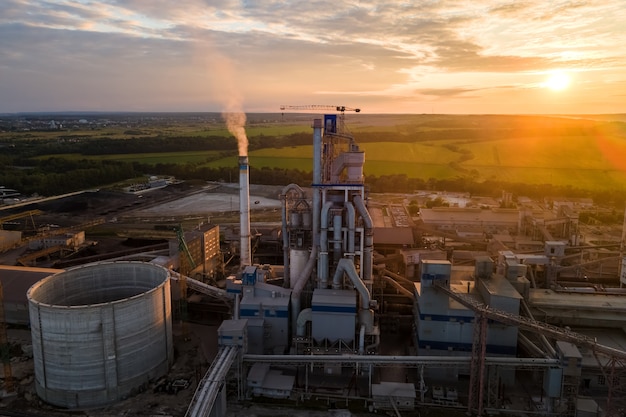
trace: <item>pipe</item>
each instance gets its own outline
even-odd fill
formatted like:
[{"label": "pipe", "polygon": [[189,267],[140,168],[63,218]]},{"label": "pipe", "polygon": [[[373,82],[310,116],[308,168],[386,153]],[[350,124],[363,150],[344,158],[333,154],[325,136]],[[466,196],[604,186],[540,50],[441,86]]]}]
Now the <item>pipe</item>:
[{"label": "pipe", "polygon": [[521,345],[525,346],[527,348],[532,351],[535,355],[547,358],[551,358],[550,357],[547,353],[542,350],[527,337],[524,334],[520,333],[518,335],[518,339]]},{"label": "pipe", "polygon": [[[547,338],[544,334],[538,332],[538,335],[547,352],[553,357],[556,357],[556,351]],[[535,319],[525,299],[521,299],[521,306],[523,311],[531,320],[535,320]]]},{"label": "pipe", "polygon": [[297,324],[296,337],[304,337],[306,334],[306,323],[312,320],[312,308],[306,308],[301,311],[297,318]]},{"label": "pipe", "polygon": [[[314,239],[309,258],[301,274],[297,279],[294,285],[291,295],[292,314],[292,332],[296,332],[296,322],[293,318],[299,316],[301,305],[300,295],[312,272],[317,259],[319,243],[320,213],[321,206],[320,189],[313,186],[313,205],[312,210],[313,216],[312,223],[312,235]],[[321,175],[322,121],[321,119],[315,119],[313,125],[314,131],[313,138],[314,156],[313,179],[313,185],[318,185],[321,181]]]},{"label": "pipe", "polygon": [[375,336],[375,342],[365,347],[365,350],[368,351],[372,350],[378,347],[380,343],[380,335],[378,332]]},{"label": "pipe", "polygon": [[314,133],[313,134],[313,186],[321,184],[322,180],[322,128],[323,126],[322,119],[314,119],[313,124]]},{"label": "pipe", "polygon": [[247,156],[239,156],[239,169],[240,177],[239,179],[240,191],[240,264],[241,268],[251,265],[250,232],[250,218],[249,195],[249,165]]},{"label": "pipe", "polygon": [[393,279],[407,283],[409,285],[414,286],[415,283],[412,281],[403,276],[388,270],[383,266],[385,265],[377,265],[373,267],[383,274],[387,275],[393,278]]},{"label": "pipe", "polygon": [[362,262],[361,267],[364,281],[371,281],[372,277],[373,259],[373,222],[361,197],[361,196],[356,195],[353,200],[356,209],[363,220],[365,236],[365,239],[362,257]]},{"label": "pipe", "polygon": [[335,260],[341,258],[342,246],[342,216],[339,214],[335,214],[333,217],[333,259]]},{"label": "pipe", "polygon": [[235,320],[238,320],[239,318],[239,313],[240,305],[239,294],[235,294],[235,302],[233,315]]},{"label": "pipe", "polygon": [[[316,245],[314,245],[311,250],[309,258],[303,269],[302,274],[298,278],[292,290],[291,297],[292,313],[292,317],[298,317],[300,313],[301,305],[301,301],[300,299],[301,293],[311,274],[314,266],[316,262],[318,249]],[[292,330],[297,330],[295,320],[292,323]]]},{"label": "pipe", "polygon": [[287,220],[287,194],[291,191],[297,192],[303,201],[307,196],[302,188],[296,184],[292,183],[284,187],[280,196],[283,201],[282,208],[282,229],[284,268],[284,288],[290,288],[290,268],[289,245],[289,234]]},{"label": "pipe", "polygon": [[319,236],[320,242],[320,247],[318,267],[318,288],[327,288],[328,284],[329,269],[328,254],[328,214],[330,209],[333,204],[332,201],[326,201],[322,208],[320,218],[320,232]]},{"label": "pipe", "polygon": [[345,206],[347,210],[347,225],[348,229],[347,250],[347,254],[346,254],[349,259],[354,259],[355,245],[355,218],[356,218],[354,205],[350,202],[346,201]]},{"label": "pipe", "polygon": [[[459,365],[468,366],[473,358],[469,356],[397,356],[377,355],[365,356],[349,354],[345,355],[313,355],[307,354],[295,355],[287,354],[279,355],[247,354],[243,353],[242,358],[243,362],[302,364],[309,363],[348,363],[348,362],[378,365],[383,365],[392,364],[397,366],[404,365],[408,367],[413,367],[421,365],[429,366],[454,365]],[[492,365],[503,366],[521,366],[552,367],[561,365],[560,359],[534,358],[502,357],[497,357],[487,356],[484,363],[488,366]]]},{"label": "pipe", "polygon": [[392,278],[388,276],[383,276],[382,278],[387,282],[389,283],[397,290],[402,294],[413,299],[415,299],[415,295],[410,291],[405,288],[400,284],[397,282]]},{"label": "pipe", "polygon": [[366,330],[368,333],[372,331],[373,327],[373,312],[370,308],[371,300],[370,294],[364,283],[361,280],[358,275],[353,262],[345,257],[339,260],[333,279],[333,288],[339,287],[340,288],[344,273],[348,275],[357,291],[359,292],[361,299],[361,307],[359,311],[359,322],[363,325],[367,326]]},{"label": "pipe", "polygon": [[365,351],[365,333],[366,327],[363,323],[360,328],[359,337],[359,347],[358,354],[363,355]]}]

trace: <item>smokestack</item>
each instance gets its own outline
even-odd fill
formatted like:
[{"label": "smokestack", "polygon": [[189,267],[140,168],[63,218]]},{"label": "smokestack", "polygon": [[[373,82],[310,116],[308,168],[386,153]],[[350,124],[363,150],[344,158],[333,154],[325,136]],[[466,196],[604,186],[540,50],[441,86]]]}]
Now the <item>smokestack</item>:
[{"label": "smokestack", "polygon": [[250,218],[249,195],[249,165],[247,156],[239,156],[239,173],[240,195],[240,267],[251,266],[250,229]]}]

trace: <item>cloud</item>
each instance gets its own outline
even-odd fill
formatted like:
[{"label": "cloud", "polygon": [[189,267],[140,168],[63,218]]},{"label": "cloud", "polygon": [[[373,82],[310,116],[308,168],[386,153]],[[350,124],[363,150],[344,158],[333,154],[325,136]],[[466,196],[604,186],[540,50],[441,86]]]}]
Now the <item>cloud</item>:
[{"label": "cloud", "polygon": [[222,0],[106,0],[93,3],[80,0],[3,0],[0,4],[0,97],[13,97],[0,102],[0,112],[56,106],[61,96],[65,106],[79,105],[167,109],[168,102],[178,109],[208,110],[219,104],[213,70],[217,70],[216,52],[232,61],[231,73],[243,97],[244,108],[271,109],[279,103],[293,103],[297,100],[319,100],[320,96],[339,101],[347,95],[365,100],[400,100],[409,100],[412,95],[445,98],[482,94],[492,88],[517,85],[509,77],[523,78],[558,67],[583,72],[600,84],[624,86],[626,59],[621,52],[626,36],[623,26],[626,13],[620,0],[561,1],[557,2],[480,0],[470,3],[462,1],[355,1]]},{"label": "cloud", "polygon": [[479,90],[477,89],[471,89],[455,88],[453,89],[422,89],[415,91],[422,95],[428,96],[443,97],[457,97],[464,96],[468,93],[474,92]]}]

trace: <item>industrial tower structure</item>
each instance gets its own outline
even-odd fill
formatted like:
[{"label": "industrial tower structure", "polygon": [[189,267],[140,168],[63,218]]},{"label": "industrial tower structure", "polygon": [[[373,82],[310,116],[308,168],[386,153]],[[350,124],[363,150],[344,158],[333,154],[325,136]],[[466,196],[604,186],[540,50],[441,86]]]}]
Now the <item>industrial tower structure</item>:
[{"label": "industrial tower structure", "polygon": [[[360,353],[375,349],[378,343],[378,328],[374,322],[374,311],[377,303],[372,299],[373,241],[373,224],[367,209],[363,174],[364,152],[360,150],[353,137],[339,130],[337,126],[337,115],[330,114],[321,119],[315,119],[313,126],[313,168],[312,201],[308,202],[302,189],[294,184],[288,185],[283,191],[282,229],[285,271],[285,286],[292,289],[291,300],[292,316],[296,339],[307,341],[298,350],[322,352],[330,350],[343,352],[356,350]],[[357,302],[353,289],[357,290],[359,297]],[[328,321],[334,322],[337,326],[327,326]],[[312,328],[306,328],[309,321]]]}]

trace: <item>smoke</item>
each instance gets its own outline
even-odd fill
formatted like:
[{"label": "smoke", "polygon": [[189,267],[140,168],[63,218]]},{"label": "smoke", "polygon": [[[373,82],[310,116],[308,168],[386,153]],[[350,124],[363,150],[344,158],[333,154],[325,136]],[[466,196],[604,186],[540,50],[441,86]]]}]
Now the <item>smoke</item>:
[{"label": "smoke", "polygon": [[248,146],[248,139],[245,130],[246,114],[239,110],[237,111],[228,111],[222,112],[222,118],[226,121],[227,129],[236,137],[238,144],[238,152],[239,156],[247,156]]},{"label": "smoke", "polygon": [[242,94],[235,81],[236,70],[230,58],[224,55],[215,47],[211,43],[205,36],[199,36],[199,40],[197,46],[200,50],[198,54],[206,63],[212,86],[213,98],[221,104],[223,109],[221,115],[226,124],[228,131],[237,139],[238,145],[238,151],[240,156],[247,156],[248,150],[248,139],[245,130],[246,116],[243,110],[243,99]]},{"label": "smoke", "polygon": [[242,109],[242,104],[243,100],[241,94],[234,81],[233,77],[235,73],[232,62],[229,58],[216,51],[212,57],[213,78],[216,82],[217,95],[216,97],[222,104],[224,108],[221,115],[226,124],[228,130],[237,139],[238,145],[238,152],[240,156],[247,156],[248,146],[248,139],[245,130],[246,116]]}]

